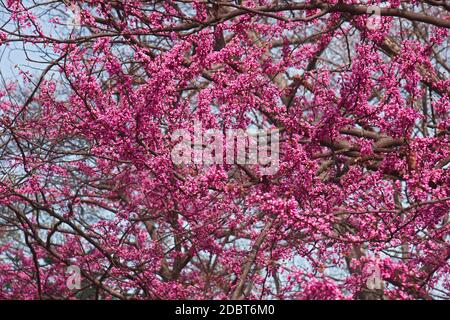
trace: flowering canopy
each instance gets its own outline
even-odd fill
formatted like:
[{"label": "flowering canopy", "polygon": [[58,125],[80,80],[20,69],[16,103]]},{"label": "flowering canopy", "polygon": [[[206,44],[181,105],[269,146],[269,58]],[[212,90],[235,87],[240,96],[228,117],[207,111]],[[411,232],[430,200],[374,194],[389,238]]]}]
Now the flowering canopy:
[{"label": "flowering canopy", "polygon": [[[16,77],[3,79],[0,96],[0,299],[346,299],[450,299],[449,232],[449,128],[450,88],[448,54],[449,5],[445,1],[355,0],[304,1],[250,0],[139,1],[135,0],[32,1],[2,0],[1,9],[0,50],[24,53],[33,69],[18,66]],[[174,162],[172,134],[181,129],[191,132],[196,121],[205,129],[219,130],[261,128],[280,131],[279,168],[274,174],[265,174],[257,166],[238,163],[211,164]],[[82,284],[75,289],[67,285],[67,267],[78,266]],[[9,67],[3,58],[2,72]]]}]

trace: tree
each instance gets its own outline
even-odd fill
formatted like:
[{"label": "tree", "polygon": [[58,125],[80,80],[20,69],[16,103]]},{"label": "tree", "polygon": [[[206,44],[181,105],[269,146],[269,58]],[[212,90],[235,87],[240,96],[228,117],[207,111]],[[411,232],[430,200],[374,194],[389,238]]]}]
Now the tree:
[{"label": "tree", "polygon": [[[401,299],[448,299],[450,290],[449,267],[449,125],[450,89],[448,55],[449,6],[446,1],[265,1],[144,1],[130,0],[36,1],[2,0],[1,50],[25,53],[34,71],[20,69],[20,76],[4,80],[0,94],[0,170],[0,298],[39,299]],[[279,162],[276,172],[264,173],[264,166],[237,160],[206,165],[200,161],[174,162],[173,154],[176,130],[193,133],[198,123],[203,133],[213,128],[217,134],[231,130],[264,129],[279,132]],[[75,289],[67,287],[67,267],[78,266],[82,285]],[[203,151],[212,140],[205,140],[193,149]],[[272,137],[265,144],[276,145]]]}]

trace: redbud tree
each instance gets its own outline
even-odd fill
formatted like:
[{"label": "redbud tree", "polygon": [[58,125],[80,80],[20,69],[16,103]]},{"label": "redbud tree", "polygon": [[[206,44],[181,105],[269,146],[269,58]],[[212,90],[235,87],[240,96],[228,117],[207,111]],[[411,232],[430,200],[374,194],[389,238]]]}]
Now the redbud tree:
[{"label": "redbud tree", "polygon": [[[93,0],[61,1],[1,0],[0,9],[1,84],[0,89],[0,299],[450,299],[449,192],[450,66],[448,62],[449,3],[445,1],[317,0],[191,0]],[[279,131],[278,170],[266,175],[261,166],[236,161],[208,164],[197,161],[179,163],[173,160],[174,132],[181,129],[193,133],[194,123],[200,123],[203,131],[262,129]],[[71,286],[69,270],[79,270],[79,283]]]}]

